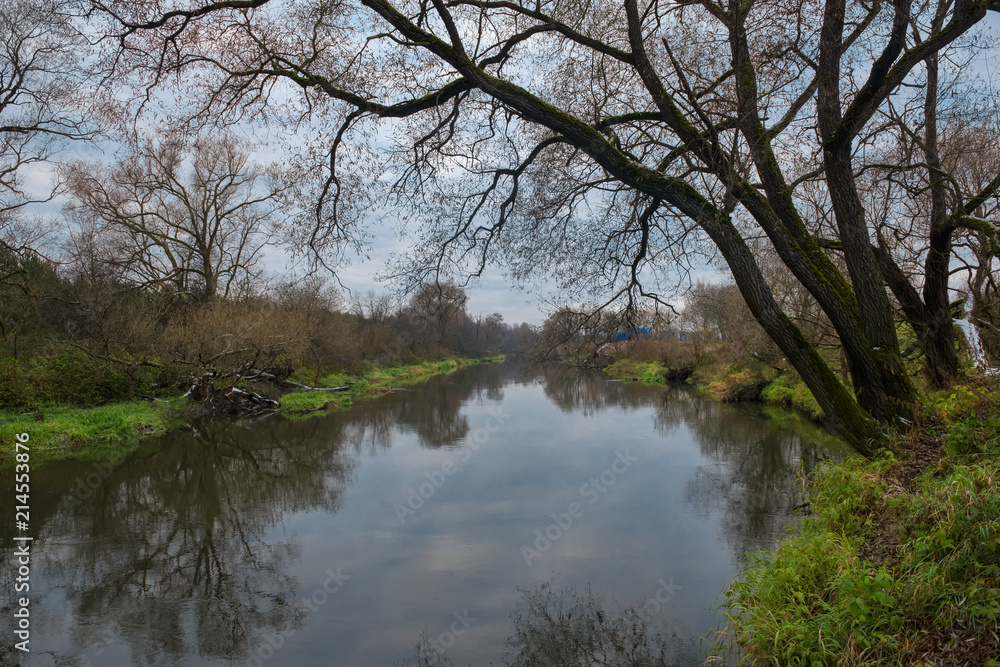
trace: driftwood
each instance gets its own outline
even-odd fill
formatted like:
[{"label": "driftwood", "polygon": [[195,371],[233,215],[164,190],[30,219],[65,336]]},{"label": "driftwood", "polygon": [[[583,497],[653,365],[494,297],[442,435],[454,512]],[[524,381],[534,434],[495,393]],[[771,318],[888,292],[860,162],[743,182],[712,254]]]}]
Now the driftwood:
[{"label": "driftwood", "polygon": [[[299,391],[343,392],[350,389],[351,385],[332,387],[313,387],[295,382],[266,371],[245,367],[226,373],[211,371],[190,378],[191,385],[183,395],[201,403],[202,414],[218,415],[227,414],[240,414],[259,415],[276,410],[279,405],[278,401],[251,390],[234,386],[237,382],[252,383],[265,383]],[[230,379],[222,386],[216,386],[216,383],[225,378]]]},{"label": "driftwood", "polygon": [[[256,368],[251,363],[225,372],[211,370],[198,375],[189,376],[190,387],[181,397],[189,397],[201,404],[199,413],[212,415],[231,414],[241,414],[258,415],[277,410],[279,402],[247,388],[248,385],[265,384],[280,387],[286,390],[301,391],[344,392],[351,389],[351,385],[331,387],[314,387],[292,381],[274,373]],[[237,383],[243,384],[243,388],[236,387]]]},{"label": "driftwood", "polygon": [[274,411],[278,406],[278,401],[263,396],[257,393],[232,386],[227,388],[213,388],[203,401],[206,408],[213,414],[247,414],[254,415]]}]

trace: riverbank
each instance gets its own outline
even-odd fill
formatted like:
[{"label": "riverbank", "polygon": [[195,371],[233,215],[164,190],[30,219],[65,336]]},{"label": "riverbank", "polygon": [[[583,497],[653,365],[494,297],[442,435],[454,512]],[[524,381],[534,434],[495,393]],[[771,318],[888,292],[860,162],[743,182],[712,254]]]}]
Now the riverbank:
[{"label": "riverbank", "polygon": [[347,409],[355,400],[376,397],[388,392],[394,388],[415,384],[437,375],[452,373],[460,368],[487,363],[498,363],[505,360],[504,354],[491,357],[447,359],[438,361],[428,361],[417,364],[399,365],[383,368],[373,368],[361,374],[332,373],[321,376],[318,383],[322,387],[339,389],[335,392],[319,389],[289,392],[280,397],[277,412],[291,418],[317,414],[323,410],[333,408]]},{"label": "riverbank", "polygon": [[887,439],[883,451],[870,461],[856,456],[843,463],[824,465],[808,482],[808,512],[790,537],[772,551],[753,554],[727,593],[726,613],[730,622],[714,646],[717,655],[739,657],[742,665],[962,665],[994,667],[1000,664],[1000,390],[995,381],[989,386],[960,387],[946,395],[935,396],[923,410],[922,425],[907,434]]},{"label": "riverbank", "polygon": [[[31,438],[31,462],[36,465],[49,461],[69,459],[103,461],[118,459],[134,449],[140,439],[159,434],[185,421],[186,416],[194,411],[190,401],[183,397],[133,401],[120,401],[101,406],[79,407],[55,404],[42,406],[31,410],[0,410],[0,443],[13,443],[17,434],[27,432]],[[291,418],[317,414],[324,410],[349,408],[353,401],[382,395],[395,387],[413,384],[434,376],[453,372],[460,368],[481,363],[496,363],[504,360],[503,355],[476,359],[451,359],[382,368],[372,367],[361,373],[330,373],[321,376],[321,386],[343,388],[337,392],[315,391],[292,391],[271,386],[264,393],[278,399],[277,412]],[[14,460],[13,446],[5,446],[0,451],[0,467],[10,466]]]},{"label": "riverbank", "polygon": [[604,372],[613,377],[625,381],[638,381],[648,385],[662,385],[669,381],[684,381],[716,399],[727,401],[753,400],[773,405],[796,409],[812,420],[819,420],[823,412],[803,381],[792,371],[778,371],[774,369],[756,370],[735,364],[669,367],[657,361],[638,361],[628,358],[621,358],[604,368]]}]

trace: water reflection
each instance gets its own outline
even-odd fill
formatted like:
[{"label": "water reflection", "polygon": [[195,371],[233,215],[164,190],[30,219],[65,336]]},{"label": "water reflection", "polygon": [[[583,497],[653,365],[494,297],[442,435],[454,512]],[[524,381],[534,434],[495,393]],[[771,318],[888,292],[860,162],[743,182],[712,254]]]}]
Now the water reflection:
[{"label": "water reflection", "polygon": [[498,402],[503,400],[503,386],[510,378],[501,365],[489,364],[475,368],[473,372],[458,373],[429,382],[402,388],[392,393],[400,395],[374,403],[362,403],[353,410],[361,413],[350,417],[351,442],[357,446],[367,442],[383,450],[389,447],[393,427],[415,433],[425,447],[437,448],[457,445],[468,436],[470,428],[467,418],[462,412],[463,405],[470,401],[481,402],[486,400]]},{"label": "water reflection", "polygon": [[316,429],[277,420],[264,428],[248,425],[201,424],[192,429],[181,444],[178,434],[145,449],[113,470],[91,499],[81,503],[70,497],[46,526],[46,533],[59,536],[60,547],[43,552],[38,569],[51,587],[61,589],[75,621],[70,629],[76,644],[87,646],[96,627],[120,636],[129,646],[135,664],[176,663],[192,652],[208,658],[233,659],[246,655],[252,638],[263,628],[287,632],[299,621],[293,603],[299,587],[291,569],[300,554],[295,539],[268,542],[264,534],[290,512],[313,510],[337,511],[357,460],[337,444],[340,438],[316,437]]},{"label": "water reflection", "polygon": [[665,434],[683,426],[693,432],[700,450],[706,459],[687,483],[686,498],[702,517],[722,509],[722,527],[727,544],[737,560],[750,551],[771,546],[775,538],[792,519],[792,510],[800,500],[801,480],[822,461],[844,456],[847,450],[842,441],[792,413],[754,405],[735,406],[702,399],[689,392],[673,388],[664,393],[656,414],[656,429]]},{"label": "water reflection", "polygon": [[[80,482],[97,469],[85,464],[52,464],[32,476],[33,576],[33,665],[247,664],[264,635],[290,637],[276,665],[380,664],[377,650],[401,656],[395,645],[411,624],[477,605],[480,622],[468,632],[466,665],[499,661],[507,637],[509,664],[528,666],[558,655],[575,664],[597,649],[610,656],[621,638],[641,633],[650,648],[635,665],[687,664],[691,639],[669,625],[672,609],[656,616],[661,628],[646,627],[629,603],[641,604],[656,579],[671,574],[686,587],[676,603],[708,609],[733,569],[724,563],[712,576],[700,574],[708,558],[673,536],[697,531],[699,545],[725,544],[735,561],[746,549],[769,545],[791,517],[798,467],[810,468],[834,451],[822,433],[765,419],[758,413],[702,399],[684,390],[621,385],[600,374],[564,368],[487,365],[453,374],[320,418],[198,424],[146,444],[80,494]],[[608,466],[616,446],[641,450],[643,463],[590,510],[574,531],[529,569],[520,556],[519,545],[551,511],[564,511],[582,480]],[[509,425],[427,501],[427,507],[401,527],[391,505],[477,430],[488,407],[514,411]],[[304,613],[301,599],[316,587],[315,573],[342,561],[352,564],[352,588],[314,614]],[[537,588],[531,583],[550,569],[566,570],[567,589]],[[626,605],[609,612],[585,582],[594,581]],[[13,486],[3,483],[0,511],[12,517]],[[10,563],[13,532],[5,525],[0,556]],[[12,606],[6,605],[0,630],[12,637]],[[16,659],[8,642],[0,648],[0,661],[10,665]],[[516,587],[535,592],[517,602]],[[9,568],[0,584],[14,589]],[[347,620],[365,613],[372,619],[364,623]],[[418,634],[400,640],[412,648]]]},{"label": "water reflection", "polygon": [[699,660],[694,642],[678,635],[667,620],[657,616],[660,603],[653,597],[643,603],[624,606],[620,604],[609,605],[588,587],[581,591],[558,587],[552,582],[545,582],[534,589],[522,591],[522,599],[511,615],[513,631],[506,643],[508,648],[504,663],[513,667],[547,667],[555,665],[579,665],[615,667],[668,667],[697,664]]}]

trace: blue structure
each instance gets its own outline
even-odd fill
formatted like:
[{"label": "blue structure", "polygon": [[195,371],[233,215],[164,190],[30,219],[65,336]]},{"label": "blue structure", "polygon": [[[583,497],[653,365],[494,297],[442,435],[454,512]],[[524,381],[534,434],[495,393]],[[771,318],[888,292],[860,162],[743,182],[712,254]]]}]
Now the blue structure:
[{"label": "blue structure", "polygon": [[631,340],[638,340],[639,338],[648,339],[651,335],[649,327],[634,327],[624,331],[615,333],[610,338],[610,343],[616,343],[625,342]]}]

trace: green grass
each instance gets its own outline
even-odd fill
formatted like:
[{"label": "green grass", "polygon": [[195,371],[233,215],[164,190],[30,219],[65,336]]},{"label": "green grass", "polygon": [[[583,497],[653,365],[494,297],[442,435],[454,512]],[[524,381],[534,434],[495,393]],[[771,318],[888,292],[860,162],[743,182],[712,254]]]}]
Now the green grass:
[{"label": "green grass", "polygon": [[604,369],[606,373],[625,382],[637,381],[647,385],[663,385],[667,382],[665,376],[669,369],[657,362],[636,362],[627,358],[620,358]]},{"label": "green grass", "polygon": [[[742,387],[746,387],[760,381],[764,376],[759,369],[753,369],[734,364],[716,364],[698,367],[689,381],[699,389],[716,398],[723,398]],[[778,375],[766,386],[761,394],[761,402],[774,405],[794,408],[813,420],[821,418],[824,413],[805,384],[795,374],[783,373]],[[640,382],[646,385],[664,385],[670,369],[658,362],[639,362],[625,357],[617,360],[604,369],[607,374],[625,382]]]},{"label": "green grass", "polygon": [[[800,521],[793,534],[774,551],[753,553],[725,596],[729,627],[719,635],[712,653],[737,657],[740,665],[853,665],[896,666],[918,664],[924,650],[939,648],[933,637],[958,637],[956,643],[970,649],[988,646],[1000,618],[1000,399],[996,394],[977,390],[973,399],[962,389],[936,400],[937,415],[951,420],[946,425],[917,432],[894,442],[900,458],[888,451],[869,461],[855,456],[842,463],[822,465],[808,482],[812,514]],[[908,451],[927,445],[939,436],[948,453],[927,465],[917,478],[906,476]]]},{"label": "green grass", "polygon": [[300,414],[316,412],[333,405],[344,408],[350,407],[351,397],[340,392],[336,393],[317,391],[303,391],[283,395],[279,400],[279,412],[290,414]]},{"label": "green grass", "polygon": [[898,608],[900,592],[898,582],[884,568],[872,569],[859,559],[855,544],[846,536],[823,530],[808,530],[772,554],[759,553],[751,557],[743,576],[729,590],[730,618],[740,629],[736,637],[743,651],[744,664],[813,665],[838,665],[843,658],[852,659],[863,653],[870,659],[890,658],[898,654],[901,645],[897,634],[903,622]]},{"label": "green grass", "polygon": [[458,368],[492,362],[496,363],[504,361],[504,355],[479,359],[453,359],[437,361],[426,361],[415,364],[394,366],[385,368],[373,367],[358,375],[341,372],[329,373],[320,377],[320,386],[326,388],[348,386],[348,390],[339,392],[301,391],[286,394],[279,399],[279,413],[292,417],[311,416],[333,407],[344,409],[349,407],[354,400],[382,395],[393,388],[418,383],[432,376],[454,372]]},{"label": "green grass", "polygon": [[141,401],[117,403],[105,406],[86,408],[55,406],[28,413],[0,413],[0,442],[4,443],[0,455],[0,466],[13,463],[15,437],[22,432],[30,436],[29,444],[32,464],[59,459],[106,460],[117,458],[131,450],[138,438],[163,432],[185,402],[179,399],[169,402],[151,402]]},{"label": "green grass", "polygon": [[788,374],[780,374],[762,391],[761,398],[764,402],[776,405],[792,407],[803,412],[811,418],[816,419],[822,417],[823,412],[815,398],[802,380],[796,376]]},{"label": "green grass", "polygon": [[913,611],[945,628],[957,621],[965,623],[994,623],[1000,620],[1000,481],[995,460],[988,463],[954,466],[941,478],[926,477],[920,480],[922,493],[896,498],[892,508],[900,520],[901,537],[907,542],[899,568],[909,575]]}]

